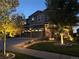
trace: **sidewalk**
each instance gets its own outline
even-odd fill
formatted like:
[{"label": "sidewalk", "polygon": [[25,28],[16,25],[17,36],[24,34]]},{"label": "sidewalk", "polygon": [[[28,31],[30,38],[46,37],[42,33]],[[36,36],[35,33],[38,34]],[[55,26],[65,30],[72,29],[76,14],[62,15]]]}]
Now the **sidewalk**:
[{"label": "sidewalk", "polygon": [[20,48],[12,46],[13,47],[8,48],[9,52],[10,51],[21,53],[28,55],[29,55],[37,57],[44,59],[79,59],[78,57],[75,57],[64,55],[53,53],[52,53],[41,51],[30,49],[24,48]]}]

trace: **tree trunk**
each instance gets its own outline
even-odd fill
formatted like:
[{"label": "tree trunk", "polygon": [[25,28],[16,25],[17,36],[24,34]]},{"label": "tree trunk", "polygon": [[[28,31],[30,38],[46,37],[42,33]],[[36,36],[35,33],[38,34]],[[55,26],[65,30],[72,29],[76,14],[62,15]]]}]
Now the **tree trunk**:
[{"label": "tree trunk", "polygon": [[4,30],[4,38],[3,36],[4,42],[3,41],[4,46],[3,51],[4,57],[6,54],[6,32]]},{"label": "tree trunk", "polygon": [[63,38],[63,34],[62,33],[60,34],[61,38],[61,45],[65,44],[64,43]]}]

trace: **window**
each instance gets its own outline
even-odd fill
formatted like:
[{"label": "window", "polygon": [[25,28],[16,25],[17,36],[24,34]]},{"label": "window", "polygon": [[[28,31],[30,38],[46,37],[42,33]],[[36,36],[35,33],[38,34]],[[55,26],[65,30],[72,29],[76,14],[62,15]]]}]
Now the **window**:
[{"label": "window", "polygon": [[32,19],[33,22],[35,20],[33,16]]}]

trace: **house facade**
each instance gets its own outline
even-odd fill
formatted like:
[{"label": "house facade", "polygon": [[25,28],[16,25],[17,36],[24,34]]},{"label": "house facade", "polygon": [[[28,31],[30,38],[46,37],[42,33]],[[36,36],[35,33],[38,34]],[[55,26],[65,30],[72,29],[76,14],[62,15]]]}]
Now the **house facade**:
[{"label": "house facade", "polygon": [[48,24],[48,16],[42,11],[36,11],[36,12],[29,16],[28,21],[27,21],[29,25],[29,28],[27,32],[31,33],[30,34],[30,37],[40,37],[38,38],[44,37],[45,32],[44,34],[45,28],[45,24]]}]

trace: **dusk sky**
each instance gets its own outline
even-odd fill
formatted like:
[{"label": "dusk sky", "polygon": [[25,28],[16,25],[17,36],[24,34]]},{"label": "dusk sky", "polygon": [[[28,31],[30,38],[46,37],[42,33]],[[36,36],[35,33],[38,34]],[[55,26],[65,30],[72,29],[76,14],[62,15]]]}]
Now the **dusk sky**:
[{"label": "dusk sky", "polygon": [[[16,13],[23,13],[24,14],[27,19],[28,17],[29,16],[38,10],[42,10],[46,9],[45,0],[19,0],[19,7],[18,5]],[[78,17],[79,15],[79,14],[77,15]],[[78,1],[79,3],[79,0]]]},{"label": "dusk sky", "polygon": [[33,13],[38,10],[42,10],[46,9],[45,0],[19,0],[19,4],[20,3],[18,7],[17,6],[17,11],[15,12],[19,13],[23,13],[27,19],[28,17],[29,16]]}]

